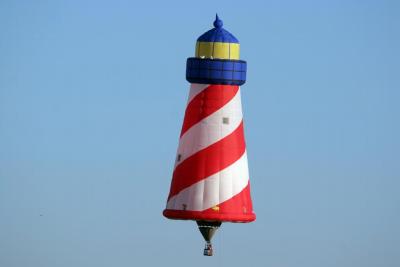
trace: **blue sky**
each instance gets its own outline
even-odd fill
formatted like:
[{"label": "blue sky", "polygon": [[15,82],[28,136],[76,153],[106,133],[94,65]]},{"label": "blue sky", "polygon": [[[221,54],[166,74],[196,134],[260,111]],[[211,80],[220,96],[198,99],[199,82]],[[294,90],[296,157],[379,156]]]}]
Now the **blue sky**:
[{"label": "blue sky", "polygon": [[[400,266],[400,124],[400,62],[400,4],[396,1],[208,1],[195,2],[161,1],[4,1],[0,1],[0,267],[159,266],[205,266],[240,266],[313,267]],[[202,257],[203,240],[193,222],[167,220],[161,216],[167,196],[189,86],[184,77],[186,57],[193,56],[196,38],[211,27],[217,11],[225,25],[241,42],[241,58],[248,61],[248,81],[241,89],[253,198],[257,221],[251,224],[224,224],[215,237],[216,257]]]}]

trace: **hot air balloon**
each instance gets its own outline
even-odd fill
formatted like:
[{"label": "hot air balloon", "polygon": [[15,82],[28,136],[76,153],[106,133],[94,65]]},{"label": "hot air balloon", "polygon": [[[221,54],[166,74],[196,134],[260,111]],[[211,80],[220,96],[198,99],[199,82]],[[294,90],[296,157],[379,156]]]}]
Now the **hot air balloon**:
[{"label": "hot air balloon", "polygon": [[187,81],[191,83],[173,174],[171,185],[164,216],[171,219],[196,221],[199,229],[206,242],[204,255],[209,256],[213,255],[211,240],[214,234],[223,222],[245,223],[254,221],[256,217],[252,206],[246,148],[244,134],[240,90],[240,86],[244,84],[246,79],[246,62],[239,59],[239,42],[233,35],[223,28],[223,23],[216,14],[213,28],[199,37],[196,44],[195,57],[187,58],[186,75]]}]

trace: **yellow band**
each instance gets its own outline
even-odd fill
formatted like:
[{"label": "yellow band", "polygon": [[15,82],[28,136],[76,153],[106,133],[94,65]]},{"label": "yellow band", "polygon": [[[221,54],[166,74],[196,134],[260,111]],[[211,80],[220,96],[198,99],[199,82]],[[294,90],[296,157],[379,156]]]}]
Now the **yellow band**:
[{"label": "yellow band", "polygon": [[239,59],[239,45],[238,43],[234,43],[212,42],[197,42],[196,45],[196,51],[195,56],[199,58],[207,58],[228,59]]}]

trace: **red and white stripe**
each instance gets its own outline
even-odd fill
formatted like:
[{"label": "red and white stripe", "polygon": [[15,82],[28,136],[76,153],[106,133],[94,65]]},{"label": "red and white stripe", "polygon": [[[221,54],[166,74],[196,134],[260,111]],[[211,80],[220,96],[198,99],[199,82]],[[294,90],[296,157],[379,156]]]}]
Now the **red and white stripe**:
[{"label": "red and white stripe", "polygon": [[204,213],[217,211],[221,214],[226,213],[247,213],[253,216],[250,195],[248,166],[243,127],[243,119],[239,86],[191,84],[189,96],[180,138],[169,197],[167,203],[167,210],[202,212]]}]

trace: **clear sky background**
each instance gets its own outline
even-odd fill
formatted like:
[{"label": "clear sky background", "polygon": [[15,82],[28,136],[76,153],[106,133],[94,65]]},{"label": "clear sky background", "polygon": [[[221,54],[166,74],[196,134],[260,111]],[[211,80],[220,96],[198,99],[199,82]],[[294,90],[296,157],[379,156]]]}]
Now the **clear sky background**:
[{"label": "clear sky background", "polygon": [[[15,1],[1,0],[0,5],[0,267],[175,266],[209,266],[339,267],[400,266],[400,51],[400,5],[397,1],[245,1]],[[160,215],[166,202],[189,85],[185,79],[185,58],[193,56],[196,38],[211,27],[217,11],[227,29],[241,41],[241,58],[248,61],[248,81],[241,89],[253,198],[257,221],[250,224],[224,224],[215,237],[216,257],[202,257],[203,241],[193,221],[169,221]]]}]

